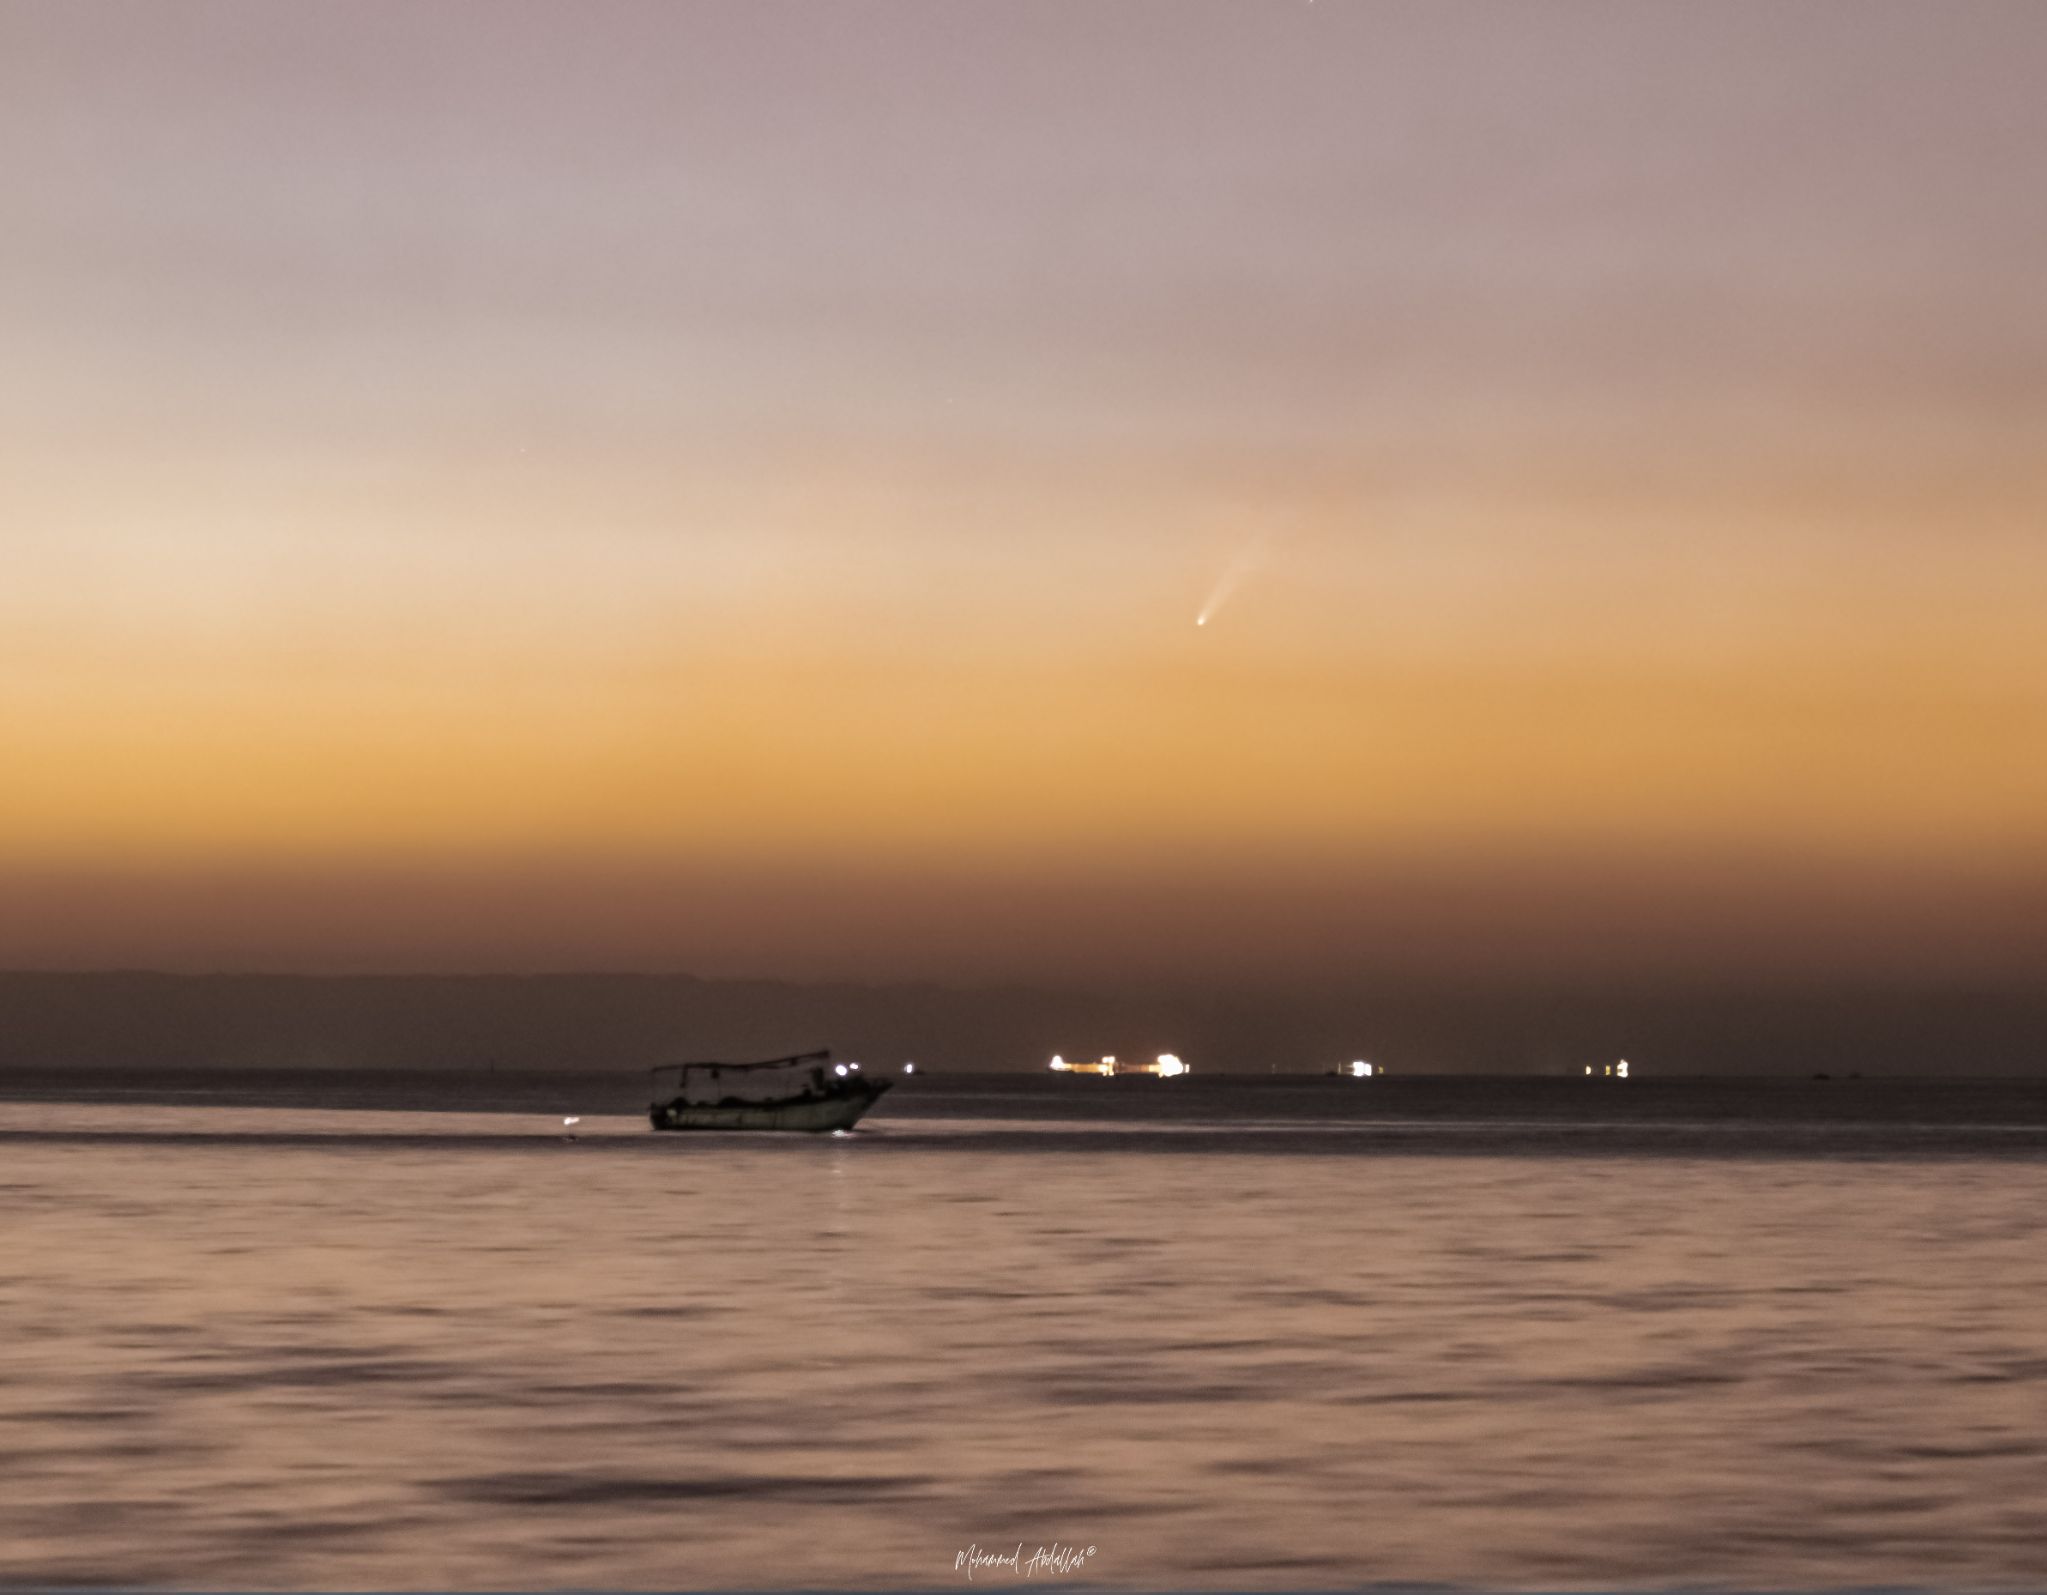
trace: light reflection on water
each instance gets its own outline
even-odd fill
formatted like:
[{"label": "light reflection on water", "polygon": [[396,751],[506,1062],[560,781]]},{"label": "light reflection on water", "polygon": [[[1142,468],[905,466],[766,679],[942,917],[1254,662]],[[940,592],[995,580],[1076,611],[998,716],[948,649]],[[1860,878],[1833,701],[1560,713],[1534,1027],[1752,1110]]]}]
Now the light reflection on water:
[{"label": "light reflection on water", "polygon": [[1826,1156],[1803,1143],[1769,1159],[1658,1152],[1653,1132],[1599,1157],[1557,1150],[1555,1124],[1458,1138],[1434,1126],[1087,1125],[885,1118],[849,1139],[654,1137],[631,1118],[587,1114],[574,1142],[523,1116],[15,1102],[0,1107],[0,1581],[141,1584],[526,1587],[952,1584],[959,1549],[1092,1543],[1091,1582],[1247,1586],[1422,1580],[1491,1585],[2035,1585],[2047,1579],[2046,1163],[2033,1154]]}]

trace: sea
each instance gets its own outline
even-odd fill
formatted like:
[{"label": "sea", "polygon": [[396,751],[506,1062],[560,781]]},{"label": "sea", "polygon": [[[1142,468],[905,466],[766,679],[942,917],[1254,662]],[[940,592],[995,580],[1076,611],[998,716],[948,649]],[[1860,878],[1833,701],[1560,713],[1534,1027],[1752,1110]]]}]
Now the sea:
[{"label": "sea", "polygon": [[849,1135],[653,1134],[639,1077],[135,1071],[0,1075],[0,1584],[15,1586],[477,1590],[1019,1587],[1624,1589],[2047,1589],[2047,1081],[1752,1080],[908,1077]]}]

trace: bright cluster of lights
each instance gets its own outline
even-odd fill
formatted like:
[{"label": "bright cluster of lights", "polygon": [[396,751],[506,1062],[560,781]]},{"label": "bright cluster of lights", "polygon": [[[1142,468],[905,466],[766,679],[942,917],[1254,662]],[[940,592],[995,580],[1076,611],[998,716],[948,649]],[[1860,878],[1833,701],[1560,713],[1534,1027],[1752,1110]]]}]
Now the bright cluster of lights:
[{"label": "bright cluster of lights", "polygon": [[842,1063],[835,1066],[835,1074],[841,1077],[845,1077],[860,1070],[861,1066],[857,1061],[848,1063]]},{"label": "bright cluster of lights", "polygon": [[1621,1059],[1616,1064],[1608,1065],[1601,1071],[1595,1070],[1594,1066],[1588,1064],[1585,1069],[1586,1076],[1590,1077],[1598,1074],[1602,1077],[1628,1079],[1630,1066],[1627,1059]]},{"label": "bright cluster of lights", "polygon": [[1120,1064],[1114,1055],[1105,1055],[1098,1060],[1086,1062],[1069,1062],[1059,1055],[1053,1057],[1049,1066],[1052,1071],[1112,1077],[1122,1073],[1151,1075],[1163,1078],[1170,1078],[1190,1073],[1190,1066],[1173,1053],[1163,1053],[1151,1064]]},{"label": "bright cluster of lights", "polygon": [[1369,1062],[1361,1060],[1355,1060],[1349,1066],[1348,1072],[1354,1078],[1370,1078],[1375,1074],[1374,1065]]}]

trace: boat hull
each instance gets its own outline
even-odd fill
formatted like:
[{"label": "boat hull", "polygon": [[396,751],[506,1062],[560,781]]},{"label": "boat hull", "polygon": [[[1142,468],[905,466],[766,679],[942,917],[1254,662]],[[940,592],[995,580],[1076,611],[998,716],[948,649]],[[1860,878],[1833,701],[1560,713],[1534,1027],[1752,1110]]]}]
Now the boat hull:
[{"label": "boat hull", "polygon": [[859,1088],[824,1096],[803,1097],[768,1103],[687,1104],[679,1099],[650,1106],[650,1121],[656,1131],[782,1131],[816,1133],[850,1129],[889,1088],[890,1082],[862,1082]]}]

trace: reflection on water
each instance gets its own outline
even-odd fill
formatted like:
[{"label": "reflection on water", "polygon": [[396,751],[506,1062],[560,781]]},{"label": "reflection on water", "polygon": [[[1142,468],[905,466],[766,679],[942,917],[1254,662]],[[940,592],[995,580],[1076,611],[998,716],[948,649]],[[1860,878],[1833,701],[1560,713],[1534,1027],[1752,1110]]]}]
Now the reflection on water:
[{"label": "reflection on water", "polygon": [[1523,1586],[1654,1584],[2036,1586],[2047,1579],[2047,1251],[2037,1239],[2047,1180],[2038,1134],[1920,1155],[1908,1130],[1846,1156],[1802,1140],[1769,1157],[1714,1155],[1705,1122],[1573,1154],[1563,1127],[1510,1119],[1465,1136],[1436,1125],[1061,1124],[901,1116],[845,1139],[653,1137],[631,1118],[588,1115],[568,1143],[555,1117],[16,1102],[0,1107],[0,1581],[135,1584],[526,1587],[952,1584],[963,1548],[1094,1544],[1086,1578],[1109,1584],[1307,1585],[1416,1580]]}]

